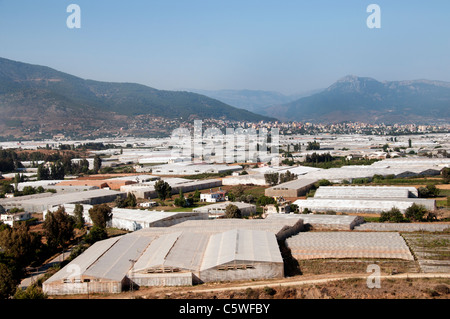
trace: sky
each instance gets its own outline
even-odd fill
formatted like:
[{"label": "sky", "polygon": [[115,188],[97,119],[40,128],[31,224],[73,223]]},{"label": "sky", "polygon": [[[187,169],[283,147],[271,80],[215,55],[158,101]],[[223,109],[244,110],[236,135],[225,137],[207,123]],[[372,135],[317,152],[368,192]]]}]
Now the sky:
[{"label": "sky", "polygon": [[[419,1],[415,0],[236,0],[69,0],[0,0],[0,57],[33,64],[44,65],[86,79],[115,82],[132,82],[167,90],[198,89],[208,90],[231,89],[269,90],[289,94],[294,94],[327,87],[346,75],[371,77],[381,81],[424,79],[450,81],[450,0]],[[377,4],[380,8],[381,28],[368,28],[367,23],[369,4]],[[80,28],[68,28],[66,20],[72,14],[66,10],[71,3],[80,6]]]}]

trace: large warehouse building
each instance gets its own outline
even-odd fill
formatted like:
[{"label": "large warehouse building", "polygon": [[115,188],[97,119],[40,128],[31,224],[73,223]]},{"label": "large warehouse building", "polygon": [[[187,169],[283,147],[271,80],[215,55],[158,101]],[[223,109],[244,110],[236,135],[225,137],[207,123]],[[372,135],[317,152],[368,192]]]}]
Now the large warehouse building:
[{"label": "large warehouse building", "polygon": [[221,280],[242,280],[280,278],[284,276],[283,262],[274,233],[247,229],[236,229],[215,233],[199,231],[178,231],[174,228],[167,232],[157,228],[143,230],[98,242],[63,268],[53,276],[43,283],[43,289],[46,294],[57,295],[101,292],[118,293],[132,285],[144,286],[165,285],[191,285],[197,283]]},{"label": "large warehouse building", "polygon": [[0,199],[0,203],[6,210],[14,207],[21,208],[28,212],[33,212],[40,213],[45,212],[53,207],[68,204],[84,204],[95,205],[114,201],[118,197],[122,198],[126,197],[126,193],[112,190],[102,189],[96,189],[87,191],[63,193],[59,194],[46,193],[10,198]]},{"label": "large warehouse building", "polygon": [[307,209],[313,212],[326,212],[331,211],[349,213],[380,213],[383,211],[388,211],[394,207],[398,209],[403,213],[414,203],[422,205],[428,210],[436,210],[436,204],[435,200],[417,198],[418,194],[417,190],[413,187],[375,186],[321,186],[316,192],[313,198],[309,198],[305,200],[301,199],[295,201],[294,204],[297,205],[300,211]]}]

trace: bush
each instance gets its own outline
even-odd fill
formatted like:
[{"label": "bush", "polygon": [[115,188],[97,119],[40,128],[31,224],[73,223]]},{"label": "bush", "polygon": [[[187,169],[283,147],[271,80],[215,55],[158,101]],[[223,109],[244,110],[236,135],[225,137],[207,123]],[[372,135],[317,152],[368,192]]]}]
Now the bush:
[{"label": "bush", "polygon": [[435,187],[437,186],[431,184],[424,187],[419,187],[418,189],[418,193],[420,198],[429,198],[438,197],[440,193],[440,190]]},{"label": "bush", "polygon": [[404,221],[404,217],[403,215],[398,208],[395,207],[390,210],[391,211],[386,212],[382,212],[380,216],[380,222],[390,222],[399,223]]},{"label": "bush", "polygon": [[326,179],[322,179],[320,180],[316,183],[316,187],[325,186],[329,186],[333,184],[328,180]]},{"label": "bush", "polygon": [[257,199],[256,204],[259,206],[265,206],[269,204],[275,204],[276,202],[274,198],[263,195],[262,195]]},{"label": "bush", "polygon": [[242,214],[240,210],[236,205],[230,204],[226,207],[226,209],[225,216],[223,217],[228,218],[241,218],[242,216]]},{"label": "bush", "polygon": [[266,286],[265,286],[263,290],[264,290],[264,293],[270,296],[274,296],[276,294],[276,290],[270,287]]},{"label": "bush", "polygon": [[406,218],[412,221],[422,221],[424,216],[428,212],[426,208],[422,205],[418,205],[415,203],[414,203],[406,210],[405,214],[405,218]]},{"label": "bush", "polygon": [[94,243],[101,240],[107,239],[108,236],[106,230],[103,228],[97,226],[93,226],[90,231],[85,237],[85,242],[89,244],[93,244]]},{"label": "bush", "polygon": [[368,178],[356,178],[354,179],[353,180],[353,184],[366,184],[370,181],[369,180]]},{"label": "bush", "polygon": [[47,295],[43,292],[41,288],[34,284],[27,287],[26,290],[22,290],[21,288],[17,288],[16,292],[14,295],[14,299],[46,299]]}]

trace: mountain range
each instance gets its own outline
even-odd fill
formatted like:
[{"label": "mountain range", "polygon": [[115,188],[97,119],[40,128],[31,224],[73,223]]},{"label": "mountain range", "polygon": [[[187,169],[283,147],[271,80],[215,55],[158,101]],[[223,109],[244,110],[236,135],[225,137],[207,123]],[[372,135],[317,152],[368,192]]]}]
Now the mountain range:
[{"label": "mountain range", "polygon": [[292,94],[288,95],[273,91],[257,90],[231,90],[233,89],[215,90],[186,89],[188,91],[193,92],[207,96],[221,101],[230,105],[256,113],[264,115],[264,109],[269,106],[286,104],[297,100],[303,97],[306,97],[319,92],[323,90],[322,89],[296,94]]},{"label": "mountain range", "polygon": [[344,121],[357,121],[369,123],[450,123],[450,82],[423,80],[401,81],[389,81],[381,82],[369,77],[361,77],[350,75],[339,80],[323,91],[288,103],[269,106],[262,109],[260,114],[276,117],[281,120],[285,120],[318,123],[336,123]]},{"label": "mountain range", "polygon": [[35,139],[37,132],[43,136],[63,132],[84,132],[80,136],[89,136],[96,132],[117,132],[123,129],[131,134],[142,132],[158,134],[163,130],[169,131],[173,129],[165,120],[159,121],[154,118],[173,119],[177,123],[201,119],[218,119],[255,122],[280,120],[319,123],[336,123],[346,121],[358,121],[368,123],[450,123],[450,83],[430,80],[390,81],[381,82],[369,77],[347,76],[339,80],[327,88],[295,96],[268,91],[242,90],[222,90],[214,91],[196,90],[196,92],[160,90],[135,83],[116,83],[87,80],[43,66],[29,64],[0,58],[0,137],[9,135]]},{"label": "mountain range", "polygon": [[159,90],[143,85],[132,83],[115,83],[87,80],[43,66],[29,64],[0,58],[0,111],[2,115],[0,119],[0,135],[3,128],[42,129],[46,127],[54,127],[56,132],[59,127],[76,129],[82,127],[89,129],[97,129],[107,123],[111,125],[124,126],[130,118],[145,115],[171,119],[180,118],[184,120],[213,118],[218,119],[256,122],[275,120],[266,116],[239,109],[217,100],[193,92]]}]

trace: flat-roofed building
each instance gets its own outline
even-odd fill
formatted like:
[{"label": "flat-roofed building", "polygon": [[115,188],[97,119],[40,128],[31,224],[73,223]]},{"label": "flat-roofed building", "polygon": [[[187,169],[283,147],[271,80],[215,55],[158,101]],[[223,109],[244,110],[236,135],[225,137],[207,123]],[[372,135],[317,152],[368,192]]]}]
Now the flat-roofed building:
[{"label": "flat-roofed building", "polygon": [[281,197],[288,198],[299,197],[305,195],[313,186],[317,181],[317,179],[310,179],[301,177],[301,178],[291,181],[274,186],[266,189],[265,191],[265,195],[271,197]]}]

